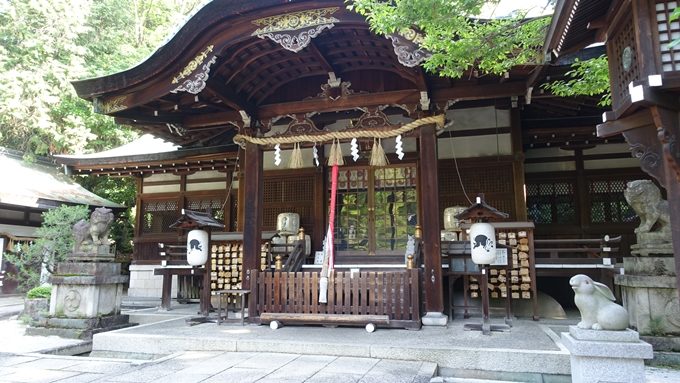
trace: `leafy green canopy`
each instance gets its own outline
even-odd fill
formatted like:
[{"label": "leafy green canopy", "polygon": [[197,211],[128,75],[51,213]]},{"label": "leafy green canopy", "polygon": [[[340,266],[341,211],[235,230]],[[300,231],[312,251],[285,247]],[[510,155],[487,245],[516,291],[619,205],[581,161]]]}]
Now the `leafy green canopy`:
[{"label": "leafy green canopy", "polygon": [[606,106],[611,105],[611,97],[609,76],[608,61],[607,56],[603,55],[599,57],[581,61],[577,59],[571,66],[572,69],[565,74],[569,80],[559,80],[544,84],[543,87],[558,96],[563,97],[582,95],[594,96],[601,95],[599,106]]},{"label": "leafy green canopy", "polygon": [[199,4],[198,0],[2,0],[0,4],[0,145],[33,154],[79,153],[107,149],[129,141],[134,135],[131,130],[116,125],[111,118],[93,113],[91,104],[77,97],[69,81],[107,74],[128,68],[148,55],[168,33],[172,26]]},{"label": "leafy green canopy", "polygon": [[7,254],[6,259],[17,268],[18,272],[14,275],[9,275],[9,277],[19,282],[19,287],[24,291],[40,285],[40,280],[42,265],[51,273],[56,264],[65,260],[68,255],[73,251],[74,239],[72,232],[72,226],[81,219],[88,219],[89,211],[86,206],[63,206],[46,211],[42,214],[43,220],[42,226],[36,230],[37,239],[30,244]]},{"label": "leafy green canopy", "polygon": [[365,16],[374,32],[385,35],[410,29],[414,29],[422,35],[421,46],[433,54],[423,65],[426,70],[443,76],[457,78],[476,72],[477,75],[491,74],[502,75],[517,65],[542,63],[542,47],[546,31],[550,21],[549,17],[525,19],[526,11],[517,11],[512,17],[484,20],[478,18],[485,4],[498,4],[498,0],[487,1],[477,0],[347,0],[348,8]]}]

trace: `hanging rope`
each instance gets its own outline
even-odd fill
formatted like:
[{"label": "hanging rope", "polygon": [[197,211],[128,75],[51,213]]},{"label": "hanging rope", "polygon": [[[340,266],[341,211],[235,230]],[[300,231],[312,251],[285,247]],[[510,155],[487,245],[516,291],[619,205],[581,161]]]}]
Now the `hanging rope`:
[{"label": "hanging rope", "polygon": [[241,134],[237,134],[233,139],[234,142],[244,148],[246,143],[251,143],[259,145],[294,144],[304,142],[315,143],[328,142],[334,140],[345,140],[353,138],[372,138],[381,139],[393,137],[406,133],[424,125],[435,123],[438,128],[442,128],[445,121],[445,115],[436,115],[415,120],[396,129],[384,130],[349,130],[338,132],[329,132],[316,135],[309,135],[309,134],[293,136],[273,137],[254,137]]}]

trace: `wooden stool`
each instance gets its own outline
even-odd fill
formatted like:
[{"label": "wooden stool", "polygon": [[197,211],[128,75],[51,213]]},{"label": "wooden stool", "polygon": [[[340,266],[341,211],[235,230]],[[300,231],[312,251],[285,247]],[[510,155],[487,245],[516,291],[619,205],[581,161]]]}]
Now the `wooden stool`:
[{"label": "wooden stool", "polygon": [[214,291],[218,299],[217,324],[221,326],[222,319],[223,299],[227,298],[227,302],[225,302],[224,307],[224,316],[225,320],[228,319],[228,297],[240,297],[240,311],[241,313],[240,322],[243,327],[244,323],[244,315],[246,303],[250,290],[238,289],[227,289],[223,290]]}]

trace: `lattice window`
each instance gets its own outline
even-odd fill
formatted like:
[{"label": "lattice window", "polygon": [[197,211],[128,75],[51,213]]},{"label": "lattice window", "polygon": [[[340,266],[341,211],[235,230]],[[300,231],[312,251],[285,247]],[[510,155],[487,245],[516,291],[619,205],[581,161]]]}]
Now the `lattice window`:
[{"label": "lattice window", "polygon": [[577,222],[577,212],[574,189],[574,184],[567,182],[546,182],[542,183],[529,183],[526,185],[528,217],[538,224],[572,224]]},{"label": "lattice window", "polygon": [[417,171],[415,166],[392,166],[381,168],[357,167],[341,169],[338,181],[338,191],[336,204],[335,235],[336,249],[341,250],[368,251],[395,250],[407,248],[408,235],[413,235],[417,221],[418,202],[416,186],[417,182]]},{"label": "lattice window", "polygon": [[[614,64],[611,66],[617,69],[611,72],[613,77],[612,86],[612,93],[614,105],[617,108],[629,95],[628,84],[640,77],[635,46],[635,30],[632,21],[632,15],[628,15],[626,19],[621,23],[621,29],[611,37],[611,43],[607,44],[612,47],[613,57],[608,58]],[[624,55],[626,60],[630,59],[628,70],[624,70]]]},{"label": "lattice window", "polygon": [[636,218],[636,214],[625,200],[623,192],[626,186],[626,180],[590,180],[588,183],[588,189],[591,203],[590,212],[590,223],[618,223],[633,222]]},{"label": "lattice window", "polygon": [[142,202],[142,233],[165,233],[174,231],[169,226],[179,218],[178,200],[150,200]]},{"label": "lattice window", "polygon": [[224,200],[218,197],[194,197],[190,198],[187,198],[186,205],[185,205],[187,209],[197,211],[206,212],[210,210],[214,219],[224,223],[224,211],[222,207]]},{"label": "lattice window", "polygon": [[460,180],[453,161],[444,160],[439,162],[438,176],[439,184],[440,206],[439,216],[443,218],[443,212],[446,207],[455,206],[468,206],[472,203],[466,199],[461,186],[461,180],[468,195],[472,200],[479,193],[484,193],[486,202],[498,210],[508,213],[513,217],[515,212],[515,203],[514,184],[512,163],[508,161],[497,162],[491,165],[487,162],[479,163],[472,167],[470,163],[459,167],[460,175]]},{"label": "lattice window", "polygon": [[659,47],[663,72],[680,70],[680,50],[667,47],[674,40],[680,38],[680,21],[677,20],[670,22],[670,15],[678,5],[678,1],[657,1],[655,9],[656,13],[657,27],[659,39]]},{"label": "lattice window", "polygon": [[278,214],[285,212],[292,212],[300,215],[300,224],[305,230],[306,234],[311,235],[315,222],[315,218],[313,214],[314,198],[314,175],[306,173],[298,175],[294,177],[289,176],[277,177],[266,177],[264,181],[263,230],[275,230]]}]

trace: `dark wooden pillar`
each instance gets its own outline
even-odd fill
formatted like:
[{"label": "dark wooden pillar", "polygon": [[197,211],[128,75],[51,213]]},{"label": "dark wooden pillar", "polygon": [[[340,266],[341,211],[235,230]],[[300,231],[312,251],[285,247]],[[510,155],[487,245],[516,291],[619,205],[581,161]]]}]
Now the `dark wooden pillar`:
[{"label": "dark wooden pillar", "polygon": [[[250,281],[248,277],[248,272],[253,269],[259,269],[260,267],[262,221],[263,213],[263,154],[261,149],[255,144],[247,143],[245,151],[245,164],[242,165],[245,174],[243,207],[244,211],[243,236],[243,271],[242,280],[244,289],[250,289]],[[249,314],[254,315],[254,311]],[[254,309],[253,306],[248,309]]]},{"label": "dark wooden pillar", "polygon": [[245,201],[245,178],[244,165],[245,150],[240,148],[239,149],[239,165],[237,168],[238,173],[239,187],[237,191],[237,215],[236,219],[237,221],[236,230],[242,232],[244,231],[245,210],[244,211]]},{"label": "dark wooden pillar", "polygon": [[524,191],[525,180],[524,165],[525,156],[524,155],[522,142],[521,121],[519,111],[516,107],[511,110],[511,135],[513,162],[513,175],[514,183],[515,205],[515,212],[514,216],[517,221],[527,221],[527,212],[526,201]]},{"label": "dark wooden pillar", "polygon": [[[426,317],[422,321],[426,324],[427,317],[443,313],[443,289],[440,244],[440,231],[438,174],[437,138],[434,124],[420,128],[419,150],[420,154],[420,166],[419,171],[421,183],[421,215],[422,241],[424,261],[424,288]],[[447,320],[444,316],[444,326]]]},{"label": "dark wooden pillar", "polygon": [[661,153],[664,160],[664,183],[667,193],[667,200],[669,204],[671,231],[675,262],[676,280],[676,291],[680,298],[680,149],[678,149],[678,140],[680,140],[680,115],[677,110],[673,110],[658,106],[654,106],[650,108],[651,114],[657,128],[656,134],[658,139],[661,144]]}]

